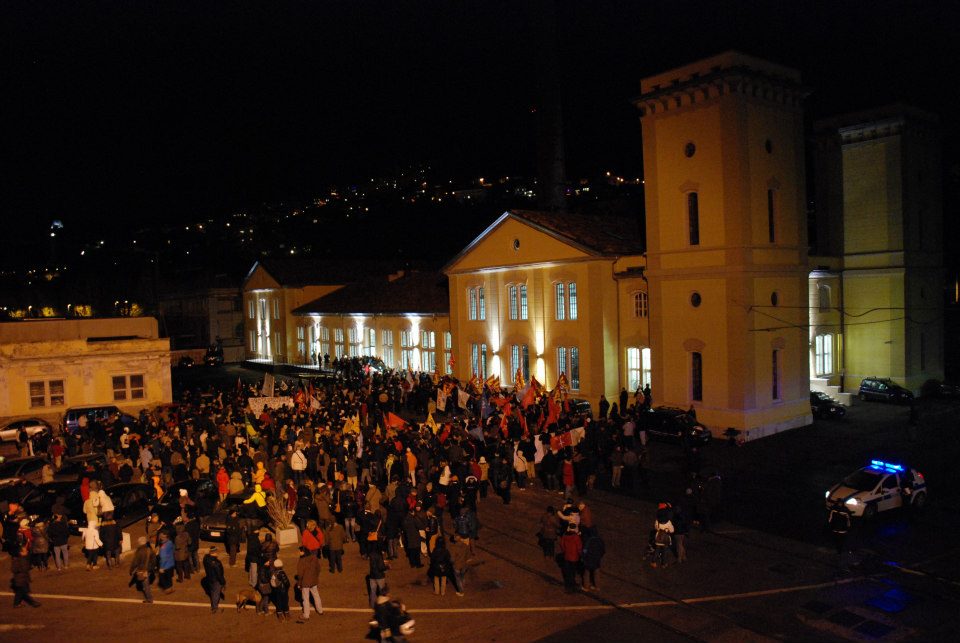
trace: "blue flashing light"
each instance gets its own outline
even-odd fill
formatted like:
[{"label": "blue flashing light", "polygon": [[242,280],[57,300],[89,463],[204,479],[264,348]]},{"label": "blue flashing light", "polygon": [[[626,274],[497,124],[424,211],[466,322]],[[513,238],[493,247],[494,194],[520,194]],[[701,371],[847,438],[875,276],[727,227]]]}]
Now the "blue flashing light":
[{"label": "blue flashing light", "polygon": [[870,468],[889,473],[900,472],[904,472],[904,465],[894,464],[878,460],[871,460],[871,464]]}]

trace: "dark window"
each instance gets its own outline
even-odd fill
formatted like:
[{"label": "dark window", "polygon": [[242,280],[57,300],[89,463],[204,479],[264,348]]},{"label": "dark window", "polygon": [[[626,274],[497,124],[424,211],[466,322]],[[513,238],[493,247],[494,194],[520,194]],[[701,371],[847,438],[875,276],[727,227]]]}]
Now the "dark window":
[{"label": "dark window", "polygon": [[530,376],[530,365],[529,352],[528,345],[522,345],[521,350],[521,365],[523,374],[525,381],[529,382]]},{"label": "dark window", "polygon": [[772,399],[776,400],[780,400],[779,371],[779,350],[772,350]]},{"label": "dark window", "polygon": [[774,244],[775,240],[775,194],[773,189],[768,189],[767,194],[768,227],[769,242]]},{"label": "dark window", "polygon": [[694,292],[690,298],[691,305],[694,307],[698,307],[702,304],[702,299],[700,293]]},{"label": "dark window", "polygon": [[778,298],[778,293],[774,291],[771,295],[770,299],[771,303],[771,305],[775,307],[778,306],[779,301]]},{"label": "dark window", "polygon": [[693,401],[702,401],[703,397],[702,382],[703,382],[702,369],[702,355],[698,352],[691,352],[691,396]]},{"label": "dark window", "polygon": [[689,233],[689,245],[700,245],[699,227],[698,192],[690,192],[687,196],[688,219]]},{"label": "dark window", "polygon": [[695,154],[696,150],[696,145],[692,142],[688,142],[684,148],[684,153],[687,158],[691,157]]}]

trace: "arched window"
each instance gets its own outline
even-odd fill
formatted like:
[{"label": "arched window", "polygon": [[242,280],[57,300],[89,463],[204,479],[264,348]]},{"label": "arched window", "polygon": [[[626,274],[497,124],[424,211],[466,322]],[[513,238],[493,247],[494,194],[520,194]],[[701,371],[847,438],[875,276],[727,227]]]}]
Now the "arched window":
[{"label": "arched window", "polygon": [[634,316],[637,318],[647,318],[649,314],[649,304],[648,293],[644,291],[638,291],[633,295],[634,303]]},{"label": "arched window", "polygon": [[830,311],[832,307],[831,302],[831,287],[822,283],[818,288],[819,306],[819,312],[826,312]]}]

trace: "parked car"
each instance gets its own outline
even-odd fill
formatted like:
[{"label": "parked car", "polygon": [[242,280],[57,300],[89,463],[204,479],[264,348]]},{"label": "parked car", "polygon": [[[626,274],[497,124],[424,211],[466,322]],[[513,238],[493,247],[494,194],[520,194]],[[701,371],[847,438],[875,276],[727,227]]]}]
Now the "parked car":
[{"label": "parked car", "polygon": [[686,410],[674,407],[660,406],[646,411],[642,411],[637,414],[637,429],[646,431],[649,439],[680,443],[687,441],[692,444],[703,446],[710,443],[712,436],[708,428],[691,417]]},{"label": "parked car", "polygon": [[68,519],[83,516],[82,508],[83,502],[79,483],[75,481],[57,481],[40,484],[34,487],[24,498],[22,503],[24,509],[33,520],[40,520],[49,521],[52,515],[52,508],[58,497],[63,497]]},{"label": "parked car", "polygon": [[183,356],[178,360],[177,367],[180,368],[190,368],[195,365],[195,361],[192,357],[188,356]]},{"label": "parked car", "polygon": [[18,478],[32,483],[36,485],[42,482],[42,468],[48,461],[42,456],[28,456],[24,457],[6,459],[0,466],[0,479]]},{"label": "parked car", "polygon": [[80,416],[86,416],[88,423],[92,421],[96,421],[102,424],[109,422],[113,418],[118,415],[125,426],[131,426],[136,422],[136,418],[128,414],[121,412],[117,406],[113,405],[102,405],[98,406],[88,406],[69,408],[64,414],[62,426],[65,430],[71,433],[76,433],[80,427]]},{"label": "parked car", "polygon": [[826,492],[826,505],[828,509],[844,507],[855,517],[871,518],[879,512],[904,507],[909,507],[919,510],[926,504],[927,487],[924,476],[916,470],[902,464],[876,460],[871,460],[870,464],[853,473]]},{"label": "parked car", "polygon": [[76,482],[80,482],[90,466],[98,474],[100,470],[107,465],[106,456],[101,453],[90,453],[64,457],[61,464],[61,468],[54,473],[54,481]]},{"label": "parked car", "polygon": [[864,378],[861,383],[858,396],[861,401],[872,400],[903,404],[907,404],[911,402],[914,397],[912,392],[894,383],[890,380],[885,378]]},{"label": "parked car", "polygon": [[570,409],[571,413],[588,415],[586,416],[593,417],[591,405],[589,401],[581,398],[570,398]]},{"label": "parked car", "polygon": [[204,359],[204,361],[207,366],[222,366],[224,362],[224,356],[222,348],[215,345],[208,347]]},{"label": "parked car", "polygon": [[844,407],[836,402],[825,393],[820,391],[810,391],[810,399],[812,415],[816,418],[825,419],[840,419],[845,416],[846,410]]},{"label": "parked car", "polygon": [[5,512],[8,508],[10,502],[15,502],[22,503],[23,499],[36,489],[36,485],[20,478],[0,478],[0,510]]},{"label": "parked car", "polygon": [[16,442],[21,428],[25,428],[29,437],[45,432],[52,432],[52,427],[46,422],[37,418],[31,418],[12,421],[6,424],[0,430],[0,442]]},{"label": "parked car", "polygon": [[221,541],[225,539],[227,519],[233,509],[237,509],[242,531],[246,534],[265,527],[272,528],[272,522],[265,510],[257,510],[251,505],[244,505],[244,500],[248,497],[249,493],[229,495],[223,502],[218,504],[212,513],[201,520],[201,539],[211,541]]},{"label": "parked car", "polygon": [[219,499],[219,495],[215,481],[206,478],[197,480],[190,479],[177,482],[170,486],[152,509],[164,520],[174,520],[180,512],[179,501],[181,489],[186,489],[188,497],[195,503],[195,509],[201,518],[211,513],[217,505]]}]

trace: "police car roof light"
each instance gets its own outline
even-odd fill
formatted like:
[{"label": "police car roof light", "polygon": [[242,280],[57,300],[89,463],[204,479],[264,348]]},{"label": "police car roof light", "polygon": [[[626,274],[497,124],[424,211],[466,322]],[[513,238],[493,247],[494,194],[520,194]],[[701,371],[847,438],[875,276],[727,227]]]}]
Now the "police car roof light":
[{"label": "police car roof light", "polygon": [[894,464],[878,460],[871,460],[871,468],[883,470],[887,472],[903,472],[904,468],[902,465]]}]

